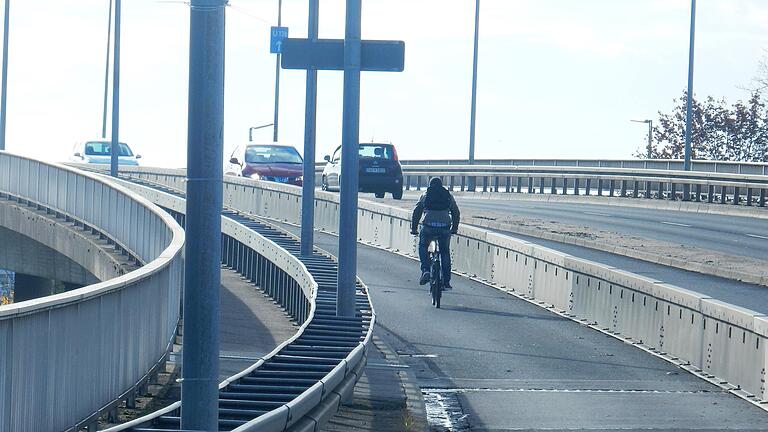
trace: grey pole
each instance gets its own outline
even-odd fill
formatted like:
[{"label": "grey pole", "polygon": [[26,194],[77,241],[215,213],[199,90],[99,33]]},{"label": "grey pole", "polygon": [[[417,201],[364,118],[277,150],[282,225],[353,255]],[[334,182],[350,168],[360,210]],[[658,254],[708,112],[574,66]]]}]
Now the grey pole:
[{"label": "grey pole", "polygon": [[4,34],[2,60],[2,79],[0,101],[0,151],[6,150],[5,140],[6,132],[7,110],[7,81],[8,59],[9,22],[9,16],[10,0],[5,0],[4,19]]},{"label": "grey pole", "polygon": [[111,155],[110,174],[114,177],[118,177],[119,137],[119,96],[120,74],[120,44],[121,22],[121,0],[115,0],[115,25],[114,30],[115,34],[114,41],[113,88],[112,113]]},{"label": "grey pole", "polygon": [[256,130],[271,126],[273,126],[273,124],[271,123],[269,124],[263,125],[249,128],[249,142],[252,142],[253,139],[252,134],[253,130]]},{"label": "grey pole", "polygon": [[648,137],[648,159],[652,159],[652,128],[653,130],[652,124],[652,120],[648,119],[650,120],[647,120],[649,126]]},{"label": "grey pole", "polygon": [[182,361],[181,430],[219,431],[218,418],[220,274],[221,254],[221,226],[223,158],[225,11],[226,0],[192,0],[190,12],[190,40],[189,63],[187,178],[185,269],[183,357]]},{"label": "grey pole", "polygon": [[[301,233],[301,255],[308,256],[312,254],[313,250],[314,206],[315,172],[316,135],[317,75],[317,71],[311,68],[307,70],[306,89],[305,118],[304,151],[303,181],[302,190]],[[319,7],[319,0],[309,0],[308,38],[315,41],[318,37]]]},{"label": "grey pole", "polygon": [[[476,103],[477,81],[478,52],[479,38],[479,26],[480,4],[480,0],[476,0],[475,26],[474,43],[473,68],[472,88],[471,107],[470,130],[469,155],[469,164],[473,166],[475,158],[475,137],[476,115]],[[468,191],[475,191],[475,177],[469,177],[468,182]]]},{"label": "grey pole", "polygon": [[337,316],[354,316],[355,310],[357,231],[359,148],[360,73],[361,69],[361,0],[346,0],[346,23],[344,47],[344,79],[342,149],[340,189],[339,250]]},{"label": "grey pole", "polygon": [[[274,123],[273,134],[273,142],[277,142],[278,140],[279,111],[280,71],[280,67],[281,55],[279,52],[276,56],[275,88],[275,97],[274,118],[273,125]],[[282,0],[277,0],[279,1],[278,10],[278,27],[281,26]]]},{"label": "grey pole", "polygon": [[109,77],[109,67],[111,50],[110,49],[111,45],[112,19],[112,13],[113,1],[110,0],[109,4],[107,41],[106,50],[105,78],[104,83],[103,109],[102,130],[101,138],[106,138],[107,112],[108,97]]},{"label": "grey pole", "polygon": [[[688,81],[686,119],[685,142],[684,165],[684,170],[691,171],[691,145],[692,123],[692,109],[693,87],[694,61],[695,18],[696,12],[696,0],[691,0],[691,18],[690,33],[689,56]],[[687,201],[689,199],[690,185],[686,184],[683,187],[683,200]]]}]

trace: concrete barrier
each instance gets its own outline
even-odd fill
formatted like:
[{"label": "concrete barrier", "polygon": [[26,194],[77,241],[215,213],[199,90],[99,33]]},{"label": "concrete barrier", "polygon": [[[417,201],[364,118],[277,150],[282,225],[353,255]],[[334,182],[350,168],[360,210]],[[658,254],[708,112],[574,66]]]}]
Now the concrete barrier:
[{"label": "concrete barrier", "polygon": [[[691,364],[691,369],[719,383],[728,383],[753,400],[768,402],[765,381],[768,339],[768,317],[697,293],[615,268],[575,257],[499,234],[472,227],[463,227],[452,240],[453,270],[502,287],[618,336],[646,347],[682,364]],[[227,178],[224,187],[228,203],[239,210],[295,224],[300,222],[300,188],[239,178]],[[359,206],[359,241],[411,256],[416,257],[415,238],[409,234],[410,214],[405,210],[371,202],[361,202]],[[315,206],[315,222],[318,229],[335,233],[338,223],[338,195],[318,191]],[[144,176],[141,168],[130,174]],[[179,184],[174,180],[166,184]]]}]

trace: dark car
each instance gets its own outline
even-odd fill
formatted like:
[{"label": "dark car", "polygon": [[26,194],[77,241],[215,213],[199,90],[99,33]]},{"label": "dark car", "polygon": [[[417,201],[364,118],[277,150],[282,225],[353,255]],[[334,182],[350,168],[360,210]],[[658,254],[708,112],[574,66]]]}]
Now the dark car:
[{"label": "dark car", "polygon": [[296,149],[290,146],[270,144],[254,144],[245,146],[242,150],[238,148],[232,153],[229,163],[225,170],[225,174],[241,176],[257,180],[262,180],[301,186],[303,182],[303,160]]},{"label": "dark car", "polygon": [[[377,198],[383,198],[386,192],[392,193],[393,198],[398,200],[402,198],[403,192],[403,174],[394,145],[377,143],[360,143],[359,148],[359,192],[373,192]],[[322,175],[321,184],[323,190],[338,190],[341,171],[341,145],[334,152],[332,156],[324,156],[327,162]]]}]

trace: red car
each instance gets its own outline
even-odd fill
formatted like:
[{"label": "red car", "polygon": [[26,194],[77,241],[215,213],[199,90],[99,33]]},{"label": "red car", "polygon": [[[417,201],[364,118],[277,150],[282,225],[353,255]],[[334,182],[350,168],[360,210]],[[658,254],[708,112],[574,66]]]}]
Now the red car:
[{"label": "red car", "polygon": [[246,177],[258,180],[269,181],[301,186],[303,182],[303,159],[295,148],[291,146],[271,144],[250,144],[243,147],[239,147],[232,153],[228,164],[225,168],[225,174]]}]

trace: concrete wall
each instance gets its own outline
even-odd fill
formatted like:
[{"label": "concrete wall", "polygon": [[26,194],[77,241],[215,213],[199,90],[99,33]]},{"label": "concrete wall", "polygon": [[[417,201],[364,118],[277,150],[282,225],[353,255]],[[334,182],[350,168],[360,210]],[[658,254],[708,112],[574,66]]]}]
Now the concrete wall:
[{"label": "concrete wall", "polygon": [[[0,241],[16,241],[13,247],[3,247],[0,251],[0,267],[30,274],[82,285],[86,285],[114,278],[125,273],[120,262],[83,232],[72,228],[72,224],[35,211],[28,207],[17,205],[9,201],[0,200],[0,229]],[[64,261],[61,256],[69,258]]]},{"label": "concrete wall", "polygon": [[0,226],[0,244],[4,245],[0,250],[0,268],[19,273],[80,285],[88,285],[99,282],[95,276],[66,256],[57,251],[16,232]]}]

